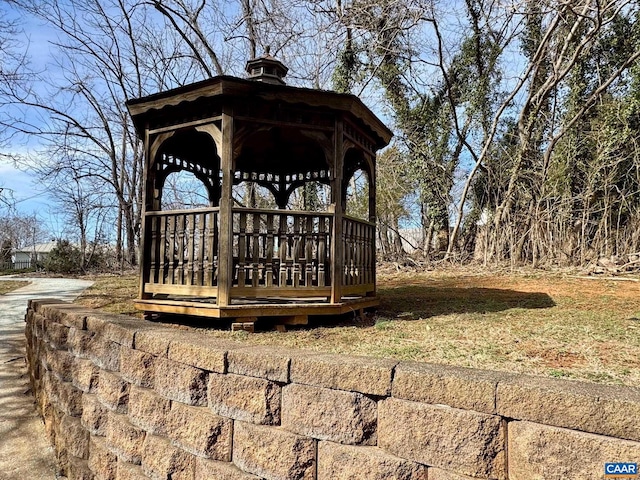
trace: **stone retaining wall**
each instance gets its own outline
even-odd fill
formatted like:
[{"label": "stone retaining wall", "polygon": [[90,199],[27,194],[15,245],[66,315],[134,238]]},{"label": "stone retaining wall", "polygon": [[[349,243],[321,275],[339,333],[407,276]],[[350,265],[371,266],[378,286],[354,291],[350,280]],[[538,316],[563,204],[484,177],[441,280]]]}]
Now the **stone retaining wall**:
[{"label": "stone retaining wall", "polygon": [[502,479],[520,480],[603,479],[605,462],[640,462],[640,390],[411,362],[333,355],[278,348],[246,346],[240,343],[206,338],[191,331],[119,316],[104,314],[56,301],[32,300],[25,317],[29,368],[39,410],[44,417],[46,430],[56,450],[61,472],[71,479],[218,479],[427,480]]}]

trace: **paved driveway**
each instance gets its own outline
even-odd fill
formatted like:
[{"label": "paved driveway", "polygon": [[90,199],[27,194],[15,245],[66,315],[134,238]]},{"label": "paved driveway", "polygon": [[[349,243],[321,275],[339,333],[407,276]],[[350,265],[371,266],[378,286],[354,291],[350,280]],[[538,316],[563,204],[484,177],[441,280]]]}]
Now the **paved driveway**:
[{"label": "paved driveway", "polygon": [[42,421],[35,411],[35,401],[29,385],[29,377],[26,369],[25,352],[24,318],[26,311],[28,300],[34,298],[54,298],[71,301],[93,283],[89,281],[69,279],[27,278],[15,278],[3,276],[0,280],[26,280],[33,283],[25,287],[0,296],[0,480],[52,480],[56,478],[54,453],[46,438]]}]

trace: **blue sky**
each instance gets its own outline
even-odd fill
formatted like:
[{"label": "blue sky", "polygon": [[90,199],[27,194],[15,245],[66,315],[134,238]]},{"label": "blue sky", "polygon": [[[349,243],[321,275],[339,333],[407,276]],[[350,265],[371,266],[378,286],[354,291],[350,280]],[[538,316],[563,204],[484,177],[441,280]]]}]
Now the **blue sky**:
[{"label": "blue sky", "polygon": [[0,160],[0,188],[11,191],[15,206],[18,211],[28,214],[35,213],[39,214],[47,210],[51,202],[48,198],[46,190],[36,182],[33,173],[19,170],[7,162]]},{"label": "blue sky", "polygon": [[[18,168],[6,158],[0,155],[0,189],[3,189],[3,196],[15,202],[15,208],[19,214],[28,215],[36,214],[43,221],[50,232],[55,233],[55,225],[59,223],[55,213],[53,203],[46,190],[38,181],[34,172]],[[36,71],[51,71],[50,60],[51,59],[49,42],[55,38],[50,29],[35,20],[21,17],[4,2],[0,0],[0,15],[8,19],[18,18],[24,35],[21,40],[28,49],[29,64],[30,68]],[[9,154],[19,154],[37,148],[37,144],[10,144],[2,148],[2,152]],[[0,203],[0,215],[4,213],[3,207]]]}]

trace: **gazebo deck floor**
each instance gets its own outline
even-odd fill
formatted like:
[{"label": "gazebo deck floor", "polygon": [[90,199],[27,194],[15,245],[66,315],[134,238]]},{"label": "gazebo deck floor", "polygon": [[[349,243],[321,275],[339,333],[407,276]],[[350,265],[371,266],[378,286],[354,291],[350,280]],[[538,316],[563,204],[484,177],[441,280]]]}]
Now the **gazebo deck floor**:
[{"label": "gazebo deck floor", "polygon": [[174,297],[135,300],[135,307],[146,313],[164,313],[229,319],[233,318],[268,317],[283,317],[317,315],[337,315],[352,312],[379,305],[379,300],[377,296],[365,297],[343,297],[340,303],[330,303],[325,297],[299,298],[234,298],[230,305],[218,306],[216,298],[190,297]]}]

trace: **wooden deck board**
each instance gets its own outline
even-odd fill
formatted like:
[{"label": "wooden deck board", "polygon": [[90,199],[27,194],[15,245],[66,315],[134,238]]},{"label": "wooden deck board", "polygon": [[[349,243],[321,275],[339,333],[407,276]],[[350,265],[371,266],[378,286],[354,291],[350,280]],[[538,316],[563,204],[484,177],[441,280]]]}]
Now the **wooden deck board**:
[{"label": "wooden deck board", "polygon": [[379,299],[375,297],[361,297],[363,298],[344,299],[339,303],[330,303],[308,298],[291,301],[294,299],[286,299],[286,303],[272,303],[275,299],[261,300],[265,303],[260,303],[258,299],[243,301],[236,300],[237,303],[224,306],[217,305],[214,298],[207,302],[202,299],[185,299],[181,300],[169,299],[147,299],[135,301],[135,308],[147,312],[166,313],[220,318],[259,317],[310,315],[333,315],[342,314],[379,305]]}]

